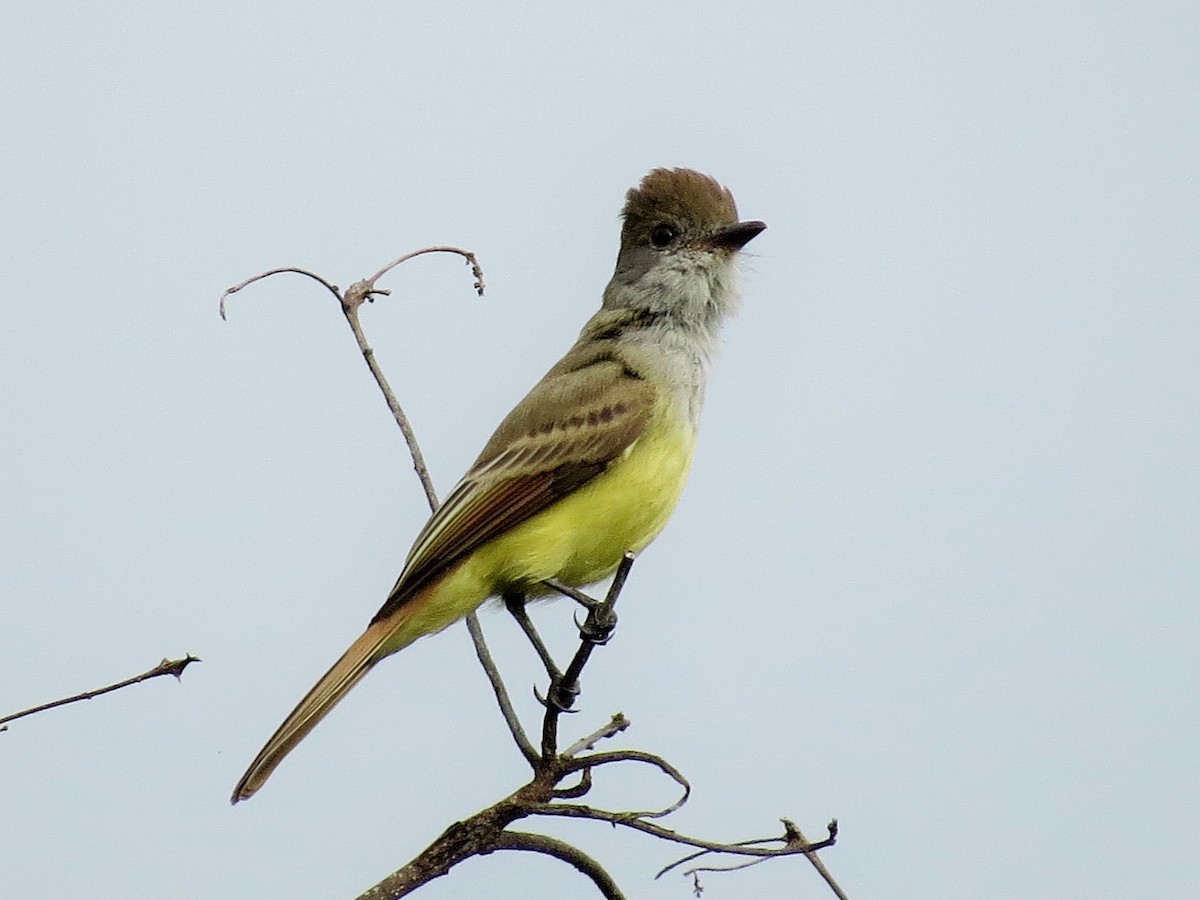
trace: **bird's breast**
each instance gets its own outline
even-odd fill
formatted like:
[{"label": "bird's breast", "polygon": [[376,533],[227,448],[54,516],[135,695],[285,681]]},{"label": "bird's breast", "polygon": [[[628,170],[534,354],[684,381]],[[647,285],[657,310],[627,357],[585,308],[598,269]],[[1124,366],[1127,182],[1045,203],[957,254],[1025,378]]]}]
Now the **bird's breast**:
[{"label": "bird's breast", "polygon": [[612,574],[626,551],[640,552],[660,533],[680,498],[692,460],[695,443],[695,430],[688,417],[661,411],[654,415],[641,435],[606,471],[495,541],[497,554],[498,592],[510,586],[526,589],[550,577],[575,586],[590,585]]}]

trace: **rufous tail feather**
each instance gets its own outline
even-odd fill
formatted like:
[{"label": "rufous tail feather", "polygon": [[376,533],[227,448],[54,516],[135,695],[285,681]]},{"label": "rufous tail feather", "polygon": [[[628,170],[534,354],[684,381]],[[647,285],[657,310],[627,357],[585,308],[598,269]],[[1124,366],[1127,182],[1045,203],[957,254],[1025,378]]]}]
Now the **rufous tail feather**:
[{"label": "rufous tail feather", "polygon": [[304,697],[267,742],[237,784],[231,797],[232,804],[249,798],[261,787],[281,762],[296,746],[365,675],[386,653],[379,652],[389,638],[393,638],[408,616],[402,607],[392,616],[372,623]]}]

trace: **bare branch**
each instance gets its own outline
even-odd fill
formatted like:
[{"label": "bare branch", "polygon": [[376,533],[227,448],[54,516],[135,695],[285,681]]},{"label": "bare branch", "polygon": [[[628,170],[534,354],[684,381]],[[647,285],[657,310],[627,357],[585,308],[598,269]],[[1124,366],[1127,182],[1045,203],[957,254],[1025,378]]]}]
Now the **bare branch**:
[{"label": "bare branch", "polygon": [[[728,872],[746,869],[756,866],[768,861],[769,857],[757,857],[749,860],[722,866],[703,866],[685,870],[682,874],[686,876],[694,876],[698,873],[703,872]],[[710,851],[700,851],[700,853],[707,853]]]},{"label": "bare branch", "polygon": [[591,789],[593,785],[593,781],[592,770],[589,768],[581,770],[579,782],[575,785],[564,788],[555,788],[552,792],[553,799],[575,799],[586,795]]},{"label": "bare branch", "polygon": [[373,349],[369,346],[360,324],[357,311],[361,301],[354,302],[352,298],[365,296],[369,289],[368,282],[358,282],[348,290],[342,304],[342,309],[365,361],[377,383],[393,416],[405,439],[415,471],[425,492],[431,510],[436,510],[439,504],[438,498],[421,451],[410,422],[399,403],[374,355]]},{"label": "bare branch", "polygon": [[492,853],[503,829],[522,815],[518,807],[507,799],[447,828],[436,840],[411,861],[362,893],[357,900],[395,900],[408,894],[430,881],[448,873],[453,866],[473,856]]},{"label": "bare branch", "polygon": [[594,859],[566,842],[547,836],[522,832],[504,831],[496,842],[495,850],[515,850],[539,852],[556,858],[571,865],[591,880],[606,900],[624,900],[624,895],[606,870]]},{"label": "bare branch", "polygon": [[[392,269],[406,261],[422,254],[434,252],[447,252],[461,254],[471,267],[476,280],[474,287],[481,297],[484,292],[483,270],[472,252],[449,246],[432,246],[407,253],[387,264],[370,278],[353,284],[344,298],[339,296],[344,314],[362,354],[406,442],[415,472],[425,493],[431,512],[435,512],[440,504],[436,491],[410,421],[400,405],[367,340],[357,314],[362,302],[375,294],[388,293],[374,288],[375,283]],[[530,762],[536,759],[536,752],[525,735],[513,708],[507,691],[492,658],[476,614],[470,613],[464,618],[477,656],[490,682],[503,716],[518,747]]]},{"label": "bare branch", "polygon": [[[816,870],[839,900],[850,900],[814,850],[803,851],[805,855]],[[799,841],[808,844],[807,839],[795,823],[787,819],[782,819],[785,829]],[[836,818],[830,822],[828,827],[831,836],[836,837],[838,828]]]},{"label": "bare branch", "polygon": [[476,279],[474,286],[480,297],[484,291],[483,273],[474,253],[451,246],[431,246],[407,253],[389,263],[370,278],[353,284],[341,299],[342,308],[366,363],[376,381],[395,420],[403,435],[409,450],[414,469],[426,494],[431,511],[436,511],[439,502],[420,448],[410,422],[399,403],[374,355],[374,351],[368,344],[358,318],[358,310],[364,300],[376,294],[387,293],[376,288],[375,283],[393,268],[417,256],[434,252],[446,252],[459,254],[467,260]]},{"label": "bare branch", "polygon": [[[294,273],[309,277],[321,284],[337,298],[362,354],[380,389],[389,408],[406,441],[415,470],[433,512],[439,504],[438,498],[413,429],[380,367],[375,360],[373,350],[368,344],[357,315],[357,310],[364,300],[388,292],[376,288],[375,283],[394,268],[406,261],[420,255],[436,252],[454,253],[463,256],[469,265],[476,280],[473,288],[482,297],[484,290],[484,278],[483,271],[474,253],[453,246],[431,246],[407,253],[389,263],[368,279],[356,283],[343,294],[337,287],[318,275],[298,267],[283,267],[270,270],[251,277],[227,289],[220,298],[219,311],[222,319],[226,319],[226,298],[256,282],[277,274]],[[478,656],[481,651],[490,658],[476,617],[472,614],[466,618]],[[497,680],[493,678],[494,664],[489,676],[496,691]],[[503,710],[503,703],[498,693],[497,698]]]},{"label": "bare branch", "polygon": [[589,735],[575,742],[562,753],[562,757],[572,757],[584,750],[591,750],[601,740],[610,738],[630,727],[631,723],[622,713],[615,713],[608,723]]},{"label": "bare branch", "polygon": [[[826,848],[836,843],[836,827],[831,824],[830,835],[827,839],[812,844],[794,847],[786,844],[786,838],[766,838],[748,842],[726,844],[688,836],[627,813],[613,812],[588,806],[556,803],[542,805],[535,810],[536,814],[542,815],[596,820],[637,830],[671,842],[699,848],[706,851],[758,857],[774,857],[794,855]],[[752,844],[771,842],[785,842],[785,846],[779,848],[757,847]],[[661,870],[660,875],[676,867],[678,862]]]},{"label": "bare branch", "polygon": [[[781,820],[785,827],[785,836],[755,839],[718,846],[709,846],[679,859],[660,870],[655,876],[656,879],[680,866],[711,853],[759,857],[754,862],[759,862],[771,857],[795,855],[801,853],[813,861],[817,850],[833,845],[836,841],[838,830],[837,820],[831,820],[827,825],[828,835],[824,841],[809,843],[793,822],[785,818]],[[728,871],[745,868],[746,864],[741,863],[725,866],[694,867],[686,870],[681,874],[690,875],[703,871],[709,872]],[[815,864],[830,887],[841,900],[847,900],[840,888],[818,860]],[[785,845],[777,849],[758,847],[754,845],[781,842]]]},{"label": "bare branch", "polygon": [[483,272],[474,253],[452,246],[439,245],[422,248],[405,254],[389,263],[367,280],[372,286],[393,268],[417,256],[429,253],[440,252],[454,253],[463,256],[472,269],[473,274],[476,280],[474,287],[478,295],[483,297],[485,288]]},{"label": "bare branch", "polygon": [[449,246],[431,246],[408,253],[391,262],[369,279],[355,283],[344,293],[325,279],[307,270],[294,267],[284,267],[270,270],[251,277],[226,290],[220,299],[219,310],[222,319],[226,317],[226,297],[262,279],[281,273],[294,273],[304,275],[323,285],[338,299],[360,349],[407,443],[414,466],[432,509],[436,509],[438,502],[424,459],[410,424],[387,380],[374,358],[374,354],[358,321],[357,311],[363,302],[376,295],[388,293],[375,287],[375,282],[389,271],[402,263],[419,255],[435,252],[447,252],[462,255],[471,267],[476,280],[474,286],[481,297],[484,289],[483,273],[475,255],[469,251]]},{"label": "bare branch", "polygon": [[343,299],[337,286],[333,285],[320,276],[305,269],[294,267],[282,267],[263,272],[249,278],[227,289],[222,293],[219,303],[219,313],[222,319],[226,320],[226,299],[231,295],[258,281],[277,274],[290,273],[301,274],[314,280],[321,284],[332,293],[339,301]]},{"label": "bare branch", "polygon": [[623,762],[638,762],[656,767],[683,788],[683,793],[677,801],[664,809],[656,811],[623,811],[620,815],[639,818],[661,818],[681,808],[690,797],[691,787],[686,778],[673,766],[657,755],[638,750],[618,750],[601,753],[597,753],[564,761],[562,768],[563,775],[578,770],[588,771],[604,765]]},{"label": "bare branch", "polygon": [[0,718],[0,730],[7,730],[5,723],[56,707],[92,698],[136,684],[147,680],[165,675],[172,675],[179,679],[185,668],[192,663],[201,661],[198,657],[187,654],[184,658],[172,660],[164,659],[156,666],[145,672],[114,684],[35,706]]},{"label": "bare branch", "polygon": [[536,768],[540,760],[539,754],[526,734],[515,711],[508,693],[484,639],[481,627],[476,616],[472,613],[465,620],[475,648],[476,655],[490,683],[505,722],[516,745],[529,764]]}]

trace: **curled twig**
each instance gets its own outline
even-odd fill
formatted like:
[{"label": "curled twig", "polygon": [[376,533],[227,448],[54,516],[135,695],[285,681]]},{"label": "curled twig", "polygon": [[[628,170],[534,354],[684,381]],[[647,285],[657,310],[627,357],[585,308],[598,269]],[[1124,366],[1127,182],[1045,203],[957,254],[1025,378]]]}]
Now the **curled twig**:
[{"label": "curled twig", "polygon": [[300,274],[310,278],[321,284],[328,290],[341,302],[343,297],[337,286],[330,283],[320,276],[308,270],[296,267],[280,267],[260,273],[226,289],[221,295],[219,303],[219,314],[222,319],[226,320],[226,299],[231,295],[261,280],[278,274],[291,273]]},{"label": "curled twig", "polygon": [[572,799],[584,796],[590,791],[593,784],[592,769],[586,768],[580,772],[580,780],[575,786],[564,788],[556,788],[551,793],[552,797],[556,799]]},{"label": "curled twig", "polygon": [[484,290],[483,272],[473,252],[456,247],[437,245],[418,249],[405,254],[390,262],[368,279],[354,283],[344,293],[327,280],[307,270],[295,267],[283,267],[269,270],[249,278],[227,289],[220,298],[219,311],[222,318],[226,318],[226,297],[272,275],[287,273],[301,274],[320,283],[336,297],[351,328],[361,353],[381,390],[392,414],[406,441],[417,474],[431,507],[435,510],[439,502],[412,427],[374,356],[359,322],[357,312],[362,303],[376,295],[386,295],[388,291],[376,288],[376,282],[395,267],[408,260],[424,254],[438,252],[454,253],[463,256],[471,267],[475,280],[474,288],[481,297]]},{"label": "curled twig", "polygon": [[690,784],[680,771],[658,755],[638,750],[618,750],[600,753],[596,753],[572,759],[561,768],[564,774],[578,770],[589,771],[601,766],[624,762],[635,762],[649,765],[660,770],[678,784],[683,790],[681,796],[672,804],[660,810],[623,812],[622,815],[638,818],[661,818],[681,808],[689,800],[691,789]]},{"label": "curled twig", "polygon": [[415,250],[401,256],[390,262],[373,275],[367,282],[372,285],[395,267],[417,256],[429,253],[440,252],[453,253],[463,256],[472,269],[475,280],[474,288],[479,296],[484,296],[485,287],[483,271],[474,253],[457,247],[446,245],[436,245]]}]

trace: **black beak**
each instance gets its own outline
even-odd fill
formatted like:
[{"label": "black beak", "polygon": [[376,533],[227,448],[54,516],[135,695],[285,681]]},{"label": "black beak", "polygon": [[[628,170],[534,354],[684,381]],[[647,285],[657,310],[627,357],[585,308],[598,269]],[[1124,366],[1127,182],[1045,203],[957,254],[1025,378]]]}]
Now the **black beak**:
[{"label": "black beak", "polygon": [[724,249],[730,251],[735,251],[739,250],[767,227],[765,222],[755,220],[736,223],[721,229],[702,242],[708,249]]}]

